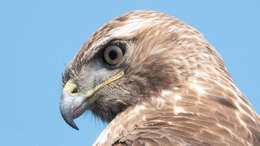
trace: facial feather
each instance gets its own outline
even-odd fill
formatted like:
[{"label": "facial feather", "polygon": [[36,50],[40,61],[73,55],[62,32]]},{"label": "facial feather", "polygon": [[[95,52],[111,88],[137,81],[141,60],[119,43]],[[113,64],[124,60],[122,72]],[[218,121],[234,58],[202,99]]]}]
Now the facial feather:
[{"label": "facial feather", "polygon": [[[227,144],[234,145],[255,145],[259,144],[260,123],[259,122],[260,118],[254,109],[233,82],[232,78],[228,73],[221,57],[217,52],[204,38],[197,30],[175,18],[163,13],[151,11],[144,11],[140,10],[131,12],[116,18],[110,21],[97,30],[85,43],[67,68],[63,78],[65,84],[68,79],[73,77],[84,78],[83,81],[87,80],[87,76],[98,76],[98,72],[90,74],[91,71],[84,69],[91,62],[98,58],[105,46],[115,41],[124,44],[126,48],[125,60],[118,68],[106,68],[105,72],[110,75],[122,70],[125,74],[124,77],[110,84],[99,91],[94,95],[99,97],[91,107],[90,110],[104,121],[111,122],[100,136],[94,145],[108,145],[124,143],[128,143],[132,144],[145,137],[143,133],[157,135],[150,139],[154,143],[160,143],[160,139],[156,139],[157,136],[166,137],[165,144],[177,143],[183,145],[188,144],[201,145],[205,144],[214,145],[223,145]],[[79,82],[79,86],[87,86],[82,83]]]}]

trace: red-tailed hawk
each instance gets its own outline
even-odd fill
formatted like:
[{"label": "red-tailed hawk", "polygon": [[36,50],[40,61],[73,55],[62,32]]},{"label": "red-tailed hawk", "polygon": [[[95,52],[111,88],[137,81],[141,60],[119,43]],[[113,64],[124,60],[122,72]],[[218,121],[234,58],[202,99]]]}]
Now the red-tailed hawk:
[{"label": "red-tailed hawk", "polygon": [[190,26],[168,15],[159,12],[140,10],[125,14],[110,21],[99,29],[90,37],[67,67],[63,77],[63,94],[60,104],[61,113],[65,121],[74,128],[78,129],[73,120],[87,110],[91,110],[96,116],[109,123],[107,127],[93,145],[111,146],[139,145],[152,146],[184,146],[213,145],[223,146],[260,145],[260,118],[247,99],[236,86],[227,71],[221,57],[211,45],[203,38],[202,34]]}]

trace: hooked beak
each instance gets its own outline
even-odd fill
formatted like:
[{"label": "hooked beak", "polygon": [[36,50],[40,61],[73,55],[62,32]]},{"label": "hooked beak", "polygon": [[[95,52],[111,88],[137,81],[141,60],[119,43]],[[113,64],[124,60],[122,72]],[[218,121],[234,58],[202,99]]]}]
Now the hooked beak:
[{"label": "hooked beak", "polygon": [[74,92],[77,87],[77,85],[71,80],[68,81],[65,85],[63,89],[63,94],[60,103],[60,110],[63,118],[66,122],[68,124],[73,128],[77,130],[79,130],[79,129],[75,123],[74,120],[75,119],[85,112],[88,108],[89,110],[89,106],[93,104],[98,98],[97,96],[93,96],[97,91],[103,88],[107,85],[122,77],[124,74],[124,72],[122,70],[121,72],[112,77],[111,78],[92,89],[87,91],[86,93],[81,93],[77,92],[77,93]]}]

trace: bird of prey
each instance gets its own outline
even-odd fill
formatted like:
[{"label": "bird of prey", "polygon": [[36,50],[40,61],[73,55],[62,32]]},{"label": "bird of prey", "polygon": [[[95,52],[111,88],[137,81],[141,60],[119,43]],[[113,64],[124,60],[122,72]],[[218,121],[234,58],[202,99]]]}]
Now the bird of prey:
[{"label": "bird of prey", "polygon": [[139,146],[143,145],[148,146],[222,146],[260,146],[260,117],[256,111],[234,83],[225,66],[222,58],[217,52],[204,38],[202,34],[192,27],[167,14],[148,10],[136,10],[120,16],[113,19],[101,27],[89,38],[66,68],[63,78],[63,93],[60,104],[61,113],[65,121],[74,128],[78,129],[73,120],[88,110],[103,121],[108,122],[108,126],[100,135],[93,145],[102,146]]}]

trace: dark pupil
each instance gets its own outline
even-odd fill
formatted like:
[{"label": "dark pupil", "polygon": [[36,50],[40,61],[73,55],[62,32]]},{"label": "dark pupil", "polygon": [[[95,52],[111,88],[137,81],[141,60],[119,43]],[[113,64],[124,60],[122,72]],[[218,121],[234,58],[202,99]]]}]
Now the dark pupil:
[{"label": "dark pupil", "polygon": [[111,60],[113,60],[117,58],[117,52],[114,50],[112,50],[109,52],[109,56]]}]

